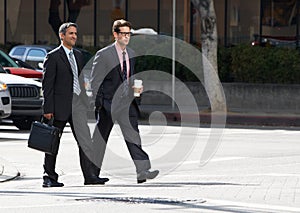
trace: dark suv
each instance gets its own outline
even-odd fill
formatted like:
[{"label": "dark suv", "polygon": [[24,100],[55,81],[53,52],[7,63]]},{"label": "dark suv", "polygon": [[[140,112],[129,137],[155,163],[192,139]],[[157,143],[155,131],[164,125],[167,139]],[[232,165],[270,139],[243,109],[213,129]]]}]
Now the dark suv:
[{"label": "dark suv", "polygon": [[12,120],[14,125],[21,130],[30,130],[31,124],[34,120],[40,120],[42,113],[42,107],[43,99],[42,94],[41,83],[31,79],[9,74],[5,71],[0,64],[0,76],[1,82],[5,83],[9,90],[11,98],[11,115],[7,118]]}]

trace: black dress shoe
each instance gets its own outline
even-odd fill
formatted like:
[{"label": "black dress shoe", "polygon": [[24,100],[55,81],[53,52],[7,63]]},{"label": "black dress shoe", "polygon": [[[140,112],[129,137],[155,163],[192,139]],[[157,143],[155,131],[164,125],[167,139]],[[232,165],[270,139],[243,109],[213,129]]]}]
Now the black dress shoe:
[{"label": "black dress shoe", "polygon": [[151,171],[147,170],[149,171],[144,171],[140,173],[137,174],[137,183],[142,183],[146,182],[147,179],[154,179],[159,173],[159,171],[157,170]]},{"label": "black dress shoe", "polygon": [[85,185],[104,185],[105,183],[106,182],[110,180],[107,178],[101,178],[96,176],[94,177],[90,177],[92,178],[85,179],[84,184]]},{"label": "black dress shoe", "polygon": [[57,182],[58,181],[52,179],[48,177],[43,177],[43,185],[41,186],[46,187],[63,187],[64,185],[63,183]]}]

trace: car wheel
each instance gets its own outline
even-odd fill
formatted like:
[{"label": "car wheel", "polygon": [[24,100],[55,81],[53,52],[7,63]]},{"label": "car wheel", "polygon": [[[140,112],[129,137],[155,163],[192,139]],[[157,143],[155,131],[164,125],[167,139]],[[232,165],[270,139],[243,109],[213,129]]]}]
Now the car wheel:
[{"label": "car wheel", "polygon": [[31,125],[33,121],[32,119],[15,119],[14,118],[13,123],[19,130],[29,130],[31,129]]}]

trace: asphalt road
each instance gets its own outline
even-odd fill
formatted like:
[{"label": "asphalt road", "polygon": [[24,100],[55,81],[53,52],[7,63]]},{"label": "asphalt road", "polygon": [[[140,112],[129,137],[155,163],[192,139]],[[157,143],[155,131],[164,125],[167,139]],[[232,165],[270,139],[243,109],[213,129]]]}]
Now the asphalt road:
[{"label": "asphalt road", "polygon": [[[238,128],[234,127],[215,130],[208,127],[203,128],[172,126],[153,126],[141,125],[140,129],[144,147],[150,155],[153,169],[160,169],[160,175],[155,179],[142,184],[136,184],[136,178],[133,165],[125,145],[120,135],[120,131],[116,125],[109,141],[108,150],[101,175],[111,179],[105,186],[84,186],[79,164],[77,146],[68,127],[64,132],[57,162],[57,171],[60,175],[59,180],[66,185],[61,188],[42,188],[43,154],[37,151],[27,148],[27,141],[29,133],[25,131],[19,131],[11,125],[0,125],[0,134],[0,181],[6,181],[0,183],[0,213],[17,212],[23,213],[28,212],[32,213],[39,212],[134,212],[300,212],[300,134],[299,129],[245,128]],[[4,180],[15,176],[19,172],[21,177],[8,181]]]}]

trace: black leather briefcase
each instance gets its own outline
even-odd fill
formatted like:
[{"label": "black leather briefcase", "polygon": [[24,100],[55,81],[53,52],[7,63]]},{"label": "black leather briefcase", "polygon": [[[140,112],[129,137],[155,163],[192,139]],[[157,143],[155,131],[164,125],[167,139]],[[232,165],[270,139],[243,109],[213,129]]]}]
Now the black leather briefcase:
[{"label": "black leather briefcase", "polygon": [[32,124],[30,133],[28,141],[28,147],[34,149],[53,155],[56,155],[58,151],[59,140],[61,136],[61,134],[60,130],[56,127],[52,126],[53,119],[51,119],[49,123],[44,123],[43,120],[41,122],[37,121],[33,122]]}]

